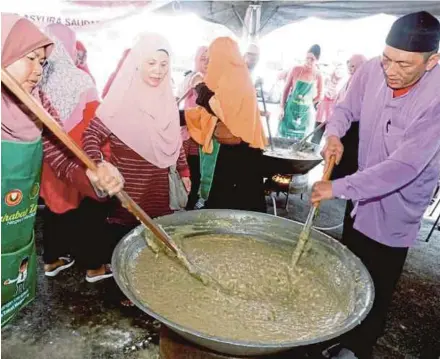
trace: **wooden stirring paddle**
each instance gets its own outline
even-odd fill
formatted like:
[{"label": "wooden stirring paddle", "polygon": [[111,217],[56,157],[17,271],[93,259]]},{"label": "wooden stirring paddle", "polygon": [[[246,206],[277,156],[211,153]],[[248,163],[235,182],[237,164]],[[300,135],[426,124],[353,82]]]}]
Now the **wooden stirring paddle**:
[{"label": "wooden stirring paddle", "polygon": [[[183,265],[191,275],[206,285],[211,284],[227,292],[231,292],[228,287],[207,273],[197,265],[190,261],[187,256],[179,246],[177,246],[167,233],[146,214],[139,205],[138,206],[126,192],[122,191],[116,195],[124,207],[129,211],[162,242]],[[59,125],[52,117],[31,95],[26,92],[6,70],[1,68],[1,81],[19,100],[25,104],[32,113],[69,149],[75,154],[88,169],[95,171],[97,167],[93,160],[88,156]],[[144,238],[148,246],[154,250],[153,245],[149,240],[148,234]]]},{"label": "wooden stirring paddle", "polygon": [[[73,140],[59,125],[52,117],[31,95],[26,92],[6,70],[1,68],[1,81],[19,100],[25,104],[28,108],[61,142],[75,154],[88,169],[96,172],[97,168],[95,163]],[[171,239],[168,234],[149,217],[133,200],[126,192],[122,191],[116,195],[123,205],[165,245],[177,256],[182,256],[183,254]]]},{"label": "wooden stirring paddle", "polygon": [[[296,266],[298,261],[303,254],[310,237],[311,228],[314,220],[316,216],[317,210],[321,202],[316,202],[318,203],[313,204],[309,212],[307,219],[301,232],[299,236],[298,242],[292,256],[292,268]],[[324,174],[322,178],[323,181],[327,181],[330,179],[335,163],[336,158],[334,155],[330,157],[328,169]]]}]

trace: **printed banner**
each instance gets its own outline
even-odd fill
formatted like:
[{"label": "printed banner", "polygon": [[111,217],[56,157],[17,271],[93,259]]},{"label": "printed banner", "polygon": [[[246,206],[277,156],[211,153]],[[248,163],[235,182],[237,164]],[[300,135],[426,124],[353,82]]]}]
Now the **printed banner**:
[{"label": "printed banner", "polygon": [[49,16],[29,14],[18,14],[30,20],[38,25],[42,25],[45,26],[49,24],[61,24],[72,27],[82,27],[90,25],[99,23],[99,20],[92,20],[76,18],[64,17]]}]

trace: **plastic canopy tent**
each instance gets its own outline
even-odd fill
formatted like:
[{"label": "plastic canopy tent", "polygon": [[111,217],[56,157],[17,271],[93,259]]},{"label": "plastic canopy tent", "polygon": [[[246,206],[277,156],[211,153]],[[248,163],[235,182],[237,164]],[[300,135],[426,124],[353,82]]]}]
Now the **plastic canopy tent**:
[{"label": "plastic canopy tent", "polygon": [[241,36],[246,17],[246,13],[251,5],[258,7],[261,15],[255,32],[263,36],[276,29],[285,25],[312,17],[337,20],[351,20],[382,13],[397,16],[415,11],[426,10],[440,18],[440,1],[361,1],[357,0],[343,1],[298,0],[294,1],[207,1],[185,0],[176,1],[162,0],[145,1],[121,0],[63,0],[47,0],[39,2],[27,0],[2,3],[2,11],[8,12],[13,11],[22,13],[59,16],[66,18],[86,19],[91,21],[81,21],[71,22],[72,26],[95,26],[99,23],[103,24],[146,11],[161,14],[179,14],[191,12],[208,21],[224,25],[234,32],[237,36]]}]

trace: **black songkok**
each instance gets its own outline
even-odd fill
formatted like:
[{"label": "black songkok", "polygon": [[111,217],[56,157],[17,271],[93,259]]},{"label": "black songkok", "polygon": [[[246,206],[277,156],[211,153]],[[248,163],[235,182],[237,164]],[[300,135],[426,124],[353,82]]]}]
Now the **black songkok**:
[{"label": "black songkok", "polygon": [[425,11],[413,13],[404,16],[398,19],[394,22],[386,39],[386,44],[390,46],[404,51],[422,53],[438,50],[440,39],[440,22],[432,15]]}]

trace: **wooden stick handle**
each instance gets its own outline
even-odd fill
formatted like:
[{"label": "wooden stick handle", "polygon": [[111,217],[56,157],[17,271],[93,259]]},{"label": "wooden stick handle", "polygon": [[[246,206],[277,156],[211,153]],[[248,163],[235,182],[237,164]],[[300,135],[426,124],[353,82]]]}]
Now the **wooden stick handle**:
[{"label": "wooden stick handle", "polygon": [[125,191],[122,191],[116,194],[116,196],[120,201],[125,208],[131,213],[143,224],[162,242],[173,252],[177,255],[177,249],[168,234],[149,217],[142,209]]},{"label": "wooden stick handle", "polygon": [[327,171],[323,174],[322,181],[326,181],[330,180],[331,175],[333,171],[335,165],[336,157],[335,155],[332,155],[329,160],[329,163]]},{"label": "wooden stick handle", "polygon": [[88,169],[95,171],[97,167],[93,160],[91,160],[77,144],[70,137],[51,116],[36,100],[36,99],[24,90],[10,74],[3,67],[1,70],[1,81],[22,103],[26,105],[31,112],[46,126],[50,129],[50,131],[66,145],[84,164]]},{"label": "wooden stick handle", "polygon": [[[59,125],[52,117],[30,94],[26,92],[6,70],[2,67],[1,72],[1,82],[24,104],[28,107],[28,108],[67,148],[73,152],[76,157],[89,169],[93,171],[97,171],[97,165],[73,140]],[[177,253],[177,250],[171,241],[167,233],[152,220],[133,200],[126,192],[122,191],[116,195],[121,202],[123,206],[127,208],[137,219],[153,232],[153,234],[175,253]]]},{"label": "wooden stick handle", "polygon": [[[331,175],[333,171],[335,165],[336,157],[335,155],[332,155],[329,160],[329,163],[327,171],[323,174],[322,181],[326,181],[330,180]],[[316,202],[314,205],[315,208],[318,208],[320,204],[320,202]]]}]

